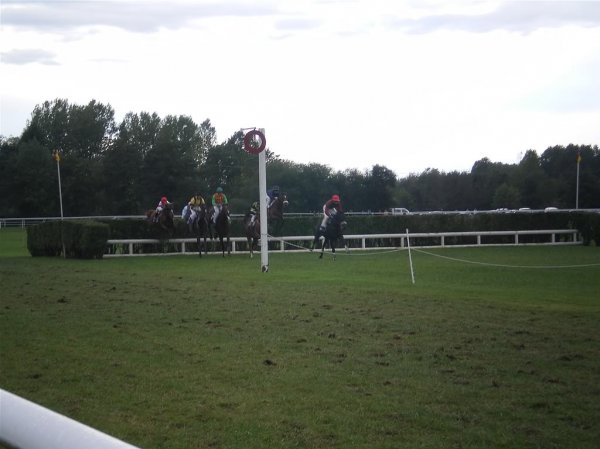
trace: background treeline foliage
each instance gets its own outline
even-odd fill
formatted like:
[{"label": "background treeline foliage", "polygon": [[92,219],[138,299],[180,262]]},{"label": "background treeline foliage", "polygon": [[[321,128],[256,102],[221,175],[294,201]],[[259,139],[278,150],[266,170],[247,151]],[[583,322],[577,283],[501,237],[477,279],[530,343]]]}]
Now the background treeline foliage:
[{"label": "background treeline foliage", "polygon": [[[257,159],[241,150],[243,135],[239,132],[218,144],[215,129],[208,119],[198,125],[188,116],[159,117],[156,113],[129,113],[117,124],[112,106],[92,101],[86,105],[73,105],[62,98],[36,106],[21,137],[0,137],[0,217],[58,216],[59,212],[56,165],[51,156],[53,149],[60,149],[64,216],[113,215],[137,215],[155,206],[161,196],[167,195],[180,209],[195,191],[208,197],[218,185],[222,185],[231,201],[233,213],[243,213],[251,202],[258,198]],[[268,183],[280,185],[290,199],[289,212],[315,212],[332,193],[340,193],[348,211],[381,211],[393,207],[405,207],[411,210],[483,210],[499,208],[543,207],[575,208],[576,156],[581,153],[579,208],[600,208],[600,151],[597,145],[571,145],[547,148],[540,156],[533,150],[528,150],[518,164],[495,163],[486,158],[475,162],[470,172],[442,172],[434,168],[399,179],[394,172],[382,165],[375,165],[368,171],[351,170],[337,171],[323,164],[301,164],[281,159],[267,149]]]}]

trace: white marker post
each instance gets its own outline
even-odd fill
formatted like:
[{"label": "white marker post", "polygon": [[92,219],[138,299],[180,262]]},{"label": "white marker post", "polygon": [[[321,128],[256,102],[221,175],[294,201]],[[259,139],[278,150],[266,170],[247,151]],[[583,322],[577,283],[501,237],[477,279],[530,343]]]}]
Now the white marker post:
[{"label": "white marker post", "polygon": [[63,212],[62,191],[61,185],[60,166],[60,152],[58,149],[53,151],[52,156],[55,161],[56,161],[57,165],[58,182],[59,194],[60,209],[61,223],[61,234],[62,252],[63,258],[66,258],[66,251],[64,242],[63,231],[63,224],[64,216]]},{"label": "white marker post", "polygon": [[415,280],[413,267],[411,251],[410,242],[409,231],[407,227],[406,230],[406,234],[408,251],[410,268],[411,274],[412,284],[415,284]]},{"label": "white marker post", "polygon": [[[259,156],[259,190],[261,246],[261,272],[268,272],[269,267],[268,254],[268,234],[267,211],[266,171],[266,157],[265,150],[266,146],[265,129],[256,130],[255,128],[244,136],[244,149],[248,152]],[[260,139],[260,144],[256,145],[256,138]]]}]

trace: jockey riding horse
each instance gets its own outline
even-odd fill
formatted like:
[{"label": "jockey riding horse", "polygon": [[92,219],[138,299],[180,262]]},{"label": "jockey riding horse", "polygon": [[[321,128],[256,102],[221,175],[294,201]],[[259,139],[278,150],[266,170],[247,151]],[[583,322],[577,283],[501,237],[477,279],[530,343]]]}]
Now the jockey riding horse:
[{"label": "jockey riding horse", "polygon": [[199,256],[201,257],[202,253],[201,239],[203,239],[205,253],[208,253],[207,241],[207,237],[209,230],[207,211],[205,205],[193,206],[193,212],[188,222],[188,231],[196,237]]},{"label": "jockey riding horse", "polygon": [[315,232],[314,239],[311,245],[310,251],[314,250],[315,246],[317,246],[320,239],[322,236],[324,239],[319,257],[319,259],[323,257],[325,247],[329,244],[331,248],[334,259],[335,261],[336,253],[336,248],[338,240],[344,240],[343,233],[346,226],[345,216],[342,211],[332,213],[327,221],[324,231],[321,226],[317,225]]}]

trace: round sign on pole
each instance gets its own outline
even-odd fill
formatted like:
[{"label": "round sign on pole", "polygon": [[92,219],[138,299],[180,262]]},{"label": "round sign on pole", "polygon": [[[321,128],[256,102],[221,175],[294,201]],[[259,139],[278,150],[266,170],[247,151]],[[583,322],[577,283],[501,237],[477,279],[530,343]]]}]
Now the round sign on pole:
[{"label": "round sign on pole", "polygon": [[[244,135],[244,150],[251,154],[257,155],[265,150],[266,144],[266,139],[264,135],[261,131],[257,130],[253,130]],[[261,142],[257,146],[256,138]]]}]

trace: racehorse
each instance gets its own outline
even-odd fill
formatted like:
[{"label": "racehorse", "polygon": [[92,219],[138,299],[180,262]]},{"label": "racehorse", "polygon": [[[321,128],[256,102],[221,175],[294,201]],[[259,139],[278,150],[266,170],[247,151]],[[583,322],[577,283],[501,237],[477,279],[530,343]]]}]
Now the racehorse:
[{"label": "racehorse", "polygon": [[247,240],[250,253],[250,258],[253,258],[253,252],[254,248],[257,244],[258,240],[260,237],[260,221],[257,216],[252,223],[251,218],[251,214],[247,214],[244,219],[244,229]]},{"label": "racehorse", "polygon": [[289,204],[286,193],[281,193],[274,201],[268,209],[267,212],[268,223],[272,230],[273,235],[279,235],[284,222],[283,213],[284,208]]},{"label": "racehorse", "polygon": [[336,257],[336,248],[338,240],[344,240],[343,231],[347,224],[343,212],[337,212],[331,215],[327,221],[326,227],[324,231],[321,231],[320,224],[316,227],[314,239],[311,246],[310,251],[312,251],[319,242],[320,237],[324,237],[324,239],[319,257],[321,260],[323,256],[325,248],[328,243],[331,248],[334,260]]},{"label": "racehorse", "polygon": [[188,229],[190,233],[196,236],[199,257],[201,257],[202,253],[201,239],[203,239],[205,253],[209,252],[208,251],[207,242],[207,236],[209,232],[208,220],[206,208],[203,204],[201,207],[196,207],[195,210],[196,213],[194,219],[190,222],[188,222]]},{"label": "racehorse", "polygon": [[155,209],[148,210],[146,213],[147,221],[152,225],[157,225],[159,229],[165,232],[170,236],[173,235],[175,229],[174,222],[173,203],[167,203],[164,208],[157,221],[155,221],[156,213]]},{"label": "racehorse", "polygon": [[221,246],[221,248],[224,258],[225,254],[225,250],[224,239],[226,239],[227,245],[227,252],[230,256],[230,216],[229,209],[227,205],[223,205],[221,211],[218,216],[215,225],[215,234],[219,239]]}]

